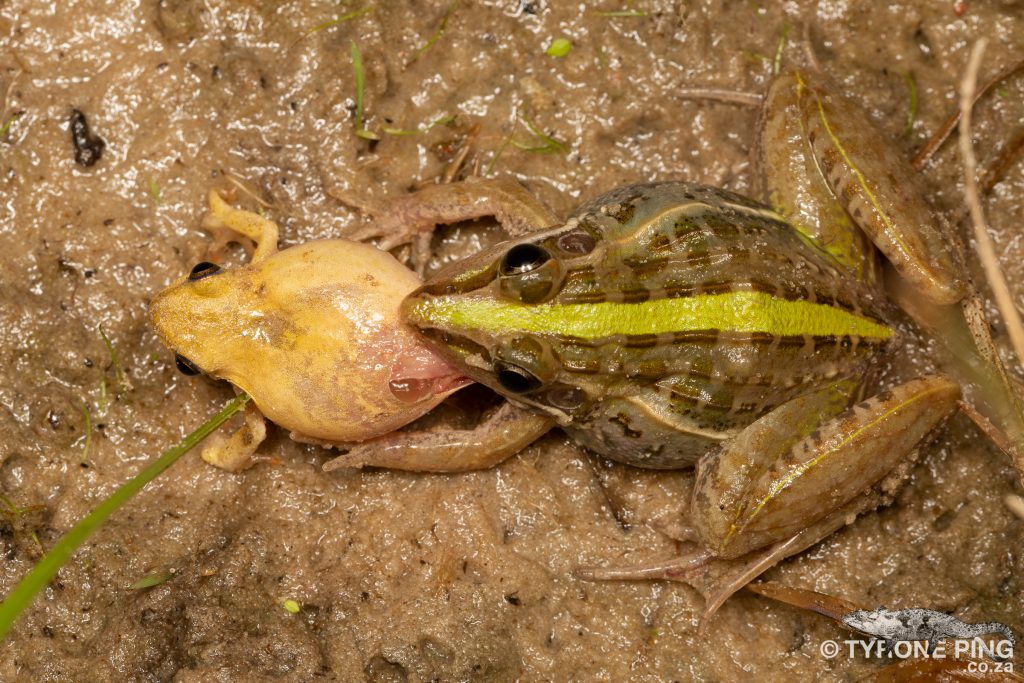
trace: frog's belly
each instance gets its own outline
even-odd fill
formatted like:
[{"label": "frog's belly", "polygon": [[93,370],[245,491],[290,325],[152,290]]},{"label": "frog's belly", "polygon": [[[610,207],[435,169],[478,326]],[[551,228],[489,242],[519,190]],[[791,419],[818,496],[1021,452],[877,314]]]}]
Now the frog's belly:
[{"label": "frog's belly", "polygon": [[717,444],[734,435],[734,432],[703,433],[697,424],[677,425],[675,429],[667,430],[647,413],[646,407],[615,400],[607,412],[596,414],[582,426],[568,426],[563,428],[577,443],[605,457],[629,465],[650,469],[681,469],[695,465],[697,460]]},{"label": "frog's belly", "polygon": [[866,384],[866,374],[858,375],[805,377],[803,382],[781,387],[748,381],[716,382],[685,376],[671,376],[652,383],[624,383],[616,387],[617,391],[594,404],[584,415],[579,415],[563,427],[578,443],[608,458],[634,466],[655,469],[678,469],[692,466],[706,453],[776,407],[802,394],[833,385],[847,393],[850,402],[860,397]]}]

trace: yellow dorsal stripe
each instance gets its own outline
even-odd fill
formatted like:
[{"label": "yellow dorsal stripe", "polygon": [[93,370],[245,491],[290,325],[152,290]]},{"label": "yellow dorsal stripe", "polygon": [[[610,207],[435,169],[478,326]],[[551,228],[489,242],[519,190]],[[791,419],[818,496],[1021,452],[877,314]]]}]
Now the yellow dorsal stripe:
[{"label": "yellow dorsal stripe", "polygon": [[483,299],[437,297],[416,302],[408,312],[411,323],[451,329],[474,329],[495,334],[539,333],[592,340],[616,335],[642,335],[710,330],[734,332],[765,333],[777,336],[852,336],[884,340],[892,337],[893,329],[870,319],[824,304],[782,299],[763,292],[740,291],[633,303],[604,302],[577,304],[551,304],[529,305]]}]

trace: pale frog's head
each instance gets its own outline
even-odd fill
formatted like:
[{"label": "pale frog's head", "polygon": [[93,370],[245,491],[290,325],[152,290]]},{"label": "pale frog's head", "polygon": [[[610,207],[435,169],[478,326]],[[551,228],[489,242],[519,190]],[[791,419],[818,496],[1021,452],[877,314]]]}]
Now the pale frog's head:
[{"label": "pale frog's head", "polygon": [[424,413],[465,382],[460,375],[437,358],[399,318],[399,302],[420,283],[417,277],[387,253],[368,245],[342,240],[322,240],[280,251],[257,263],[227,270],[204,262],[156,296],[151,305],[151,320],[162,341],[176,353],[179,368],[192,375],[200,372],[228,381],[249,393],[260,410],[274,422],[305,436],[332,442],[359,441],[394,430]]}]

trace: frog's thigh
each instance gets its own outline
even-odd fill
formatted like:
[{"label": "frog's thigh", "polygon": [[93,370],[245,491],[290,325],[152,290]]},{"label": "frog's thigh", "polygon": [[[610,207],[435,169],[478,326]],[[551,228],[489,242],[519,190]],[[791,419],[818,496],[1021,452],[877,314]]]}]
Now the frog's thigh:
[{"label": "frog's thigh", "polygon": [[251,262],[256,263],[276,252],[279,232],[278,226],[272,221],[253,212],[237,209],[224,200],[216,190],[211,189],[208,197],[209,211],[204,217],[202,224],[205,229],[213,231],[230,230],[252,240],[257,246]]},{"label": "frog's thigh", "polygon": [[261,412],[250,401],[244,412],[245,424],[228,438],[218,435],[213,435],[202,450],[201,457],[208,463],[222,469],[234,472],[245,470],[255,463],[253,455],[266,436],[265,420]]},{"label": "frog's thigh", "polygon": [[832,409],[835,404],[827,394],[819,392],[818,428],[796,441],[786,435],[805,418],[808,405],[805,397],[788,402],[747,427],[720,452],[701,461],[693,503],[693,522],[705,544],[721,557],[733,558],[791,537],[812,526],[831,518],[831,514],[867,494],[940,423],[955,410],[960,394],[959,385],[944,376],[933,376],[913,380],[866,400],[836,415]]},{"label": "frog's thigh", "polygon": [[357,445],[346,454],[325,463],[324,471],[350,467],[358,468],[369,466],[410,471],[459,472],[490,468],[518,452],[548,431],[554,424],[554,419],[505,403],[473,430],[446,430],[434,432],[399,432]]},{"label": "frog's thigh", "polygon": [[815,83],[809,74],[799,73],[790,77],[796,80],[800,113],[812,157],[833,193],[854,220],[907,282],[916,287],[932,302],[942,304],[956,303],[966,294],[968,285],[963,278],[962,254],[951,229],[926,203],[920,179],[895,145],[886,143],[859,105]]},{"label": "frog's thigh", "polygon": [[866,282],[878,281],[880,271],[877,254],[863,231],[855,224],[827,185],[810,153],[798,100],[797,83],[793,74],[786,74],[775,79],[767,93],[762,116],[759,156],[760,173],[765,183],[765,193],[773,209],[795,228],[823,248],[860,280]]},{"label": "frog's thigh", "polygon": [[681,469],[691,466],[713,446],[724,438],[719,431],[701,428],[681,414],[672,403],[666,391],[653,387],[646,387],[631,396],[606,398],[587,420],[576,429],[567,430],[580,444],[608,458],[634,466],[653,469]]}]

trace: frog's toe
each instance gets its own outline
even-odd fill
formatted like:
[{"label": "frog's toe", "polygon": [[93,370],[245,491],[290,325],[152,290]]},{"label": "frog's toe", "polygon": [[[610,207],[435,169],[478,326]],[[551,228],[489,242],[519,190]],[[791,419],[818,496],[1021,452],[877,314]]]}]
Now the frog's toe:
[{"label": "frog's toe", "polygon": [[[400,240],[396,241],[393,236],[386,236],[386,228],[376,221],[371,221],[346,234],[346,238],[353,241],[364,242],[372,240],[379,240],[378,245],[382,249],[387,250],[399,244]],[[390,242],[395,242],[392,246],[387,248],[383,245]]]},{"label": "frog's toe", "polygon": [[714,555],[706,550],[698,550],[692,553],[673,558],[669,560],[640,566],[625,568],[597,567],[581,567],[576,569],[575,574],[579,579],[594,581],[617,580],[667,580],[680,581],[689,583],[691,578],[697,570],[714,560]]},{"label": "frog's toe", "polygon": [[705,549],[699,549],[692,552],[669,560],[631,568],[581,568],[576,570],[576,576],[585,580],[666,580],[686,583],[699,592],[705,599],[705,607],[701,616],[698,632],[703,633],[709,620],[729,597],[782,559],[805,547],[806,543],[800,534],[788,540],[737,559],[727,560],[715,557],[713,553]]}]

